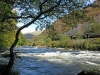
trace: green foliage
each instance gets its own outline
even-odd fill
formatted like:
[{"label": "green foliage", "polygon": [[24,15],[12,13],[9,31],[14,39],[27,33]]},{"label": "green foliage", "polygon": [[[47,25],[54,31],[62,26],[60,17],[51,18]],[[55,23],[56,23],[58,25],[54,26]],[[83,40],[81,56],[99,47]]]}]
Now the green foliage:
[{"label": "green foliage", "polygon": [[12,11],[10,4],[5,3],[7,2],[0,1],[1,5],[0,3],[0,11],[1,9],[0,13],[1,17],[0,15],[0,32],[4,32],[16,30],[18,27],[16,26],[17,22],[17,21],[18,20],[14,19],[9,18],[11,19],[7,19],[5,18],[12,17],[13,17],[17,15],[18,14],[14,11]]},{"label": "green foliage", "polygon": [[54,25],[51,25],[47,27],[48,33],[48,37],[52,38],[52,40],[55,40],[56,38],[59,34],[56,29]]},{"label": "green foliage", "polygon": [[[81,39],[81,40],[73,40],[73,47],[74,49],[81,49],[81,50],[99,50],[99,46],[100,44],[98,44],[96,43],[97,40],[95,40],[93,41],[93,39]],[[91,42],[92,41],[92,42]]]},{"label": "green foliage", "polygon": [[52,47],[60,47],[60,45],[59,41],[53,41],[52,43]]},{"label": "green foliage", "polygon": [[36,46],[45,46],[45,39],[46,37],[41,35],[40,36],[36,36],[33,40],[33,45]]},{"label": "green foliage", "polygon": [[0,32],[0,46],[1,48],[6,47],[10,47],[15,39],[15,32],[14,31],[12,32]]},{"label": "green foliage", "polygon": [[46,38],[45,41],[45,45],[48,47],[52,47],[52,39],[50,38]]},{"label": "green foliage", "polygon": [[67,47],[68,41],[71,39],[67,36],[61,36],[59,41],[60,43],[60,47],[64,47],[63,48]]},{"label": "green foliage", "polygon": [[52,38],[48,37],[48,38],[44,36],[40,35],[42,36],[38,36],[34,38],[33,42],[34,46],[40,46],[53,47],[60,47],[68,49],[72,48],[70,49],[84,50],[99,50],[100,48],[100,38],[95,38],[97,39],[93,38],[95,39],[82,39],[80,35],[78,39],[72,39],[68,36],[61,36],[60,35],[59,40],[52,40]]},{"label": "green foliage", "polygon": [[14,20],[9,20],[9,23],[8,21],[2,22],[0,22],[0,41],[1,39],[0,43],[0,47],[11,46],[12,42],[13,43],[15,39],[15,32],[17,28],[16,23],[16,21]]},{"label": "green foliage", "polygon": [[100,33],[100,23],[96,22],[94,23],[89,24],[89,30],[88,31],[92,33]]},{"label": "green foliage", "polygon": [[82,10],[78,10],[74,11],[67,15],[62,18],[61,20],[65,23],[73,28],[77,26],[78,23],[81,23],[87,21],[87,18],[85,12]]},{"label": "green foliage", "polygon": [[77,37],[77,39],[82,39],[82,34],[78,34]]},{"label": "green foliage", "polygon": [[21,33],[19,36],[19,40],[17,44],[19,46],[23,46],[27,45],[27,41],[28,42],[26,37]]},{"label": "green foliage", "polygon": [[10,19],[3,22],[0,22],[0,32],[6,32],[11,31],[9,32],[16,30],[17,30],[18,27],[16,26],[17,22],[17,21],[13,19]]},{"label": "green foliage", "polygon": [[[12,11],[11,4],[9,2],[12,2],[7,0],[7,1],[3,0],[0,1],[0,14],[1,16],[0,16],[0,50],[2,48],[10,47],[14,41],[15,40],[15,32],[17,30],[18,27],[16,25],[17,24],[17,20],[16,19],[5,19],[5,18],[8,18],[10,16],[11,17],[11,16],[16,16],[17,13],[16,12]],[[3,20],[4,18],[5,20]],[[3,20],[3,21],[2,21]]]},{"label": "green foliage", "polygon": [[10,14],[11,14],[11,6],[5,2],[4,1],[0,1],[0,13],[1,17],[0,15],[0,20],[6,17]]},{"label": "green foliage", "polygon": [[84,45],[85,49],[89,49],[89,46],[91,42],[88,40],[86,41],[84,41]]}]

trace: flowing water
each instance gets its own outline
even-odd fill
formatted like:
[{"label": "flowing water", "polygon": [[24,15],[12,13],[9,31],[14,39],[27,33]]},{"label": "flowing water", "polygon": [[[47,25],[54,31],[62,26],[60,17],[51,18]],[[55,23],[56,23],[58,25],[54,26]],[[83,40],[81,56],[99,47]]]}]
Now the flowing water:
[{"label": "flowing water", "polygon": [[40,48],[26,47],[23,47],[19,48],[15,48],[16,52],[17,52],[17,56],[15,60],[15,62],[13,68],[18,71],[19,71],[20,75],[77,75],[77,73],[85,69],[93,69],[91,68],[95,69],[100,67],[100,52],[98,51],[86,51],[70,50],[61,50],[53,48],[48,49],[46,48]]}]

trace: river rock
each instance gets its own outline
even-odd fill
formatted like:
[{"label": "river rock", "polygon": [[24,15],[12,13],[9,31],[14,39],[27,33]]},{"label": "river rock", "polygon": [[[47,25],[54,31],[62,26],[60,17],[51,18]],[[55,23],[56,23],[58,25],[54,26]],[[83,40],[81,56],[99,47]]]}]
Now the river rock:
[{"label": "river rock", "polygon": [[89,70],[84,70],[77,74],[78,75],[100,75],[100,69],[87,69]]}]

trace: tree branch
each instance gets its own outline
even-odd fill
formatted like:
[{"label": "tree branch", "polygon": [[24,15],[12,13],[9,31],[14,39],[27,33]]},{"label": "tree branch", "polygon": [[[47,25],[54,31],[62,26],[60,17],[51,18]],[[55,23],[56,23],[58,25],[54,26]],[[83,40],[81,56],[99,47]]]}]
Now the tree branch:
[{"label": "tree branch", "polygon": [[[60,1],[54,6],[45,11],[42,11],[42,8],[43,4],[44,4],[48,1],[46,0],[44,2],[39,5],[40,10],[40,14],[43,14],[51,11],[55,8],[60,5],[61,1],[62,0],[58,0]],[[11,16],[4,18],[1,20],[0,21],[1,22],[5,21],[7,19],[12,19],[25,18],[36,18],[31,15],[28,16],[15,16],[17,17],[13,16],[15,17]]]},{"label": "tree branch", "polygon": [[42,8],[43,4],[44,4],[48,1],[46,0],[44,2],[39,5],[40,12],[43,12]]},{"label": "tree branch", "polygon": [[14,19],[25,18],[35,18],[31,15],[27,16],[26,17],[24,16],[17,16],[15,17],[11,16],[4,18],[1,20],[0,21],[1,22],[2,22],[8,19]]},{"label": "tree branch", "polygon": [[54,6],[43,12],[41,13],[43,14],[53,10],[55,8],[59,6],[61,2],[61,0],[59,0],[59,2]]}]

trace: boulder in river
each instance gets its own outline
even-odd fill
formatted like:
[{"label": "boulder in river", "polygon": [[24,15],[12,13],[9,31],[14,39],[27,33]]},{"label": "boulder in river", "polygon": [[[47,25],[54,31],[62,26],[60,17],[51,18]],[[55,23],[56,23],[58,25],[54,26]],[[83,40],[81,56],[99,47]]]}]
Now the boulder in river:
[{"label": "boulder in river", "polygon": [[100,75],[100,69],[87,69],[89,70],[84,70],[78,73],[77,75]]}]

